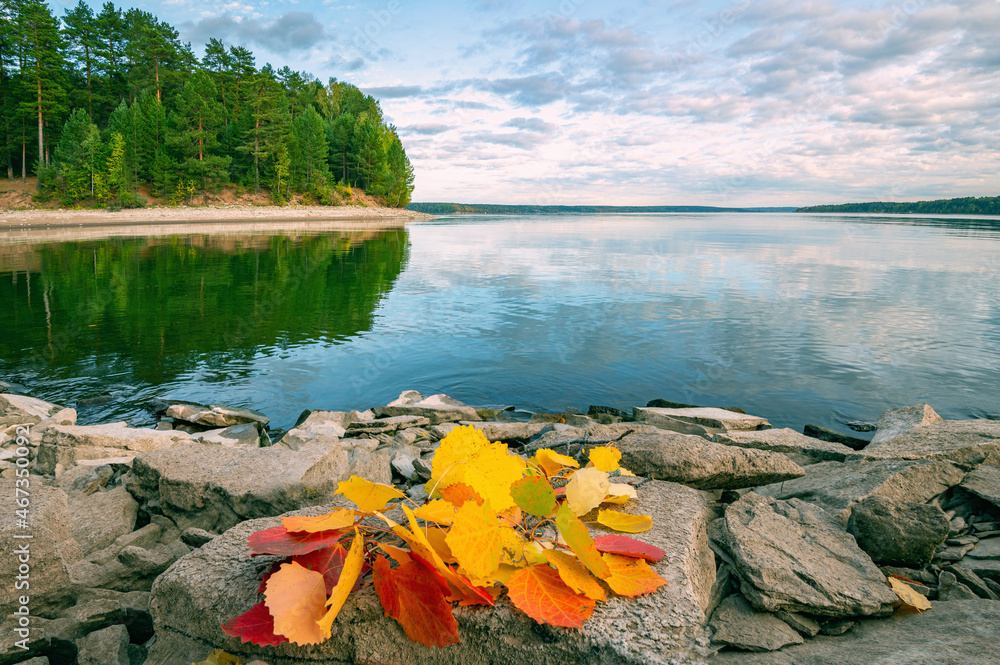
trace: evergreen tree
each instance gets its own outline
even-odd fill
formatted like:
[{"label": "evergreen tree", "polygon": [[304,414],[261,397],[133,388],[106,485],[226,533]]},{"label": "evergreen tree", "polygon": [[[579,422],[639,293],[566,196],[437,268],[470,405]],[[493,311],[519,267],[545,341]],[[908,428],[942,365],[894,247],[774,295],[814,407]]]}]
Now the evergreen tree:
[{"label": "evergreen tree", "polygon": [[125,96],[125,70],[124,63],[125,35],[125,23],[122,13],[110,2],[106,2],[95,20],[96,34],[95,52],[98,66],[103,74],[99,100],[103,104],[102,117],[107,118],[111,112]]},{"label": "evergreen tree", "polygon": [[256,92],[249,115],[254,124],[246,133],[245,141],[237,150],[252,156],[252,180],[255,193],[259,192],[262,179],[262,172],[269,166],[277,163],[278,156],[283,152],[287,160],[286,144],[289,133],[290,118],[284,98],[284,93],[270,66],[266,66],[256,76],[253,82]]},{"label": "evergreen tree", "polygon": [[37,116],[38,138],[38,160],[40,164],[48,163],[44,138],[46,121],[54,121],[65,109],[63,102],[66,96],[63,73],[65,69],[64,43],[58,29],[58,23],[45,3],[35,0],[29,0],[24,6],[20,16],[19,37],[25,40],[27,58],[21,68],[22,75],[30,85],[33,95],[33,99],[20,101],[22,110],[29,110]]},{"label": "evergreen tree", "polygon": [[217,100],[217,91],[210,77],[205,72],[198,70],[185,82],[175,101],[174,112],[169,116],[173,131],[168,137],[168,145],[172,146],[179,155],[181,166],[188,176],[200,180],[203,192],[211,185],[215,187],[226,182],[230,157],[217,154],[219,143],[218,136],[223,123],[224,113],[221,105]]},{"label": "evergreen tree", "polygon": [[96,30],[96,18],[90,7],[80,0],[75,8],[66,11],[64,18],[65,32],[69,46],[69,51],[78,67],[82,69],[86,79],[87,107],[88,115],[92,120],[94,113],[93,80],[95,73],[95,63],[97,39]]},{"label": "evergreen tree", "polygon": [[58,166],[58,180],[62,203],[69,204],[95,195],[96,175],[100,170],[103,148],[98,127],[91,121],[88,112],[81,108],[74,111],[65,124],[60,141],[54,152],[54,159]]},{"label": "evergreen tree", "polygon": [[318,186],[328,184],[328,147],[323,120],[313,106],[308,106],[293,121],[293,149],[292,158],[294,183],[297,188],[311,192]]}]

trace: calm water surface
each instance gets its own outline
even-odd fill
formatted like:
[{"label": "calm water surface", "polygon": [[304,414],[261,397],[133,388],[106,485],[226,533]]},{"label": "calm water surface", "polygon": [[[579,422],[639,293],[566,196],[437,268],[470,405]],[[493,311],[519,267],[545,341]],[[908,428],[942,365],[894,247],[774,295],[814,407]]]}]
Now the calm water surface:
[{"label": "calm water surface", "polygon": [[473,405],[511,404],[536,412],[600,404],[628,408],[658,397],[687,403],[737,406],[769,418],[776,427],[817,423],[846,431],[845,421],[875,419],[886,408],[926,401],[947,418],[1000,416],[1000,220],[773,214],[702,214],[449,218],[384,230],[257,232],[234,225],[222,231],[72,240],[0,238],[0,378],[27,384],[33,394],[78,407],[83,423],[124,419],[135,425],[152,422],[141,406],[154,395],[243,406],[266,412],[277,428],[289,428],[303,408],[348,409],[384,404],[404,389],[448,393]]}]

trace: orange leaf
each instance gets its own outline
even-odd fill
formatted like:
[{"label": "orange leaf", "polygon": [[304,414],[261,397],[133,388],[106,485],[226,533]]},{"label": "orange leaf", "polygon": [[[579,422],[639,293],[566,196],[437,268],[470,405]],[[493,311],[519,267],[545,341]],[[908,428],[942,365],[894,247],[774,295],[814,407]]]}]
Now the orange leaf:
[{"label": "orange leaf", "polygon": [[510,599],[515,606],[539,623],[546,623],[557,626],[576,628],[582,627],[583,621],[590,617],[595,605],[594,600],[576,593],[563,582],[558,572],[550,566],[544,564],[531,566],[519,570],[511,577],[507,585]]},{"label": "orange leaf", "polygon": [[453,564],[457,562],[450,549],[446,541],[446,532],[440,528],[434,527],[428,527],[425,534],[428,541],[431,546],[438,554],[445,563]]},{"label": "orange leaf", "polygon": [[559,473],[562,469],[567,467],[578,468],[579,464],[574,458],[559,454],[552,450],[545,448],[537,451],[535,457],[536,463],[544,471],[547,476],[551,477]]},{"label": "orange leaf", "polygon": [[456,483],[440,489],[439,493],[445,501],[450,503],[457,508],[461,507],[467,500],[472,499],[481,505],[484,499],[471,487],[463,483]]},{"label": "orange leaf", "polygon": [[609,473],[618,469],[621,456],[621,451],[616,447],[595,447],[590,451],[589,456],[590,461],[596,468]]},{"label": "orange leaf", "polygon": [[605,553],[603,556],[612,574],[604,580],[615,593],[624,596],[634,597],[655,591],[668,582],[653,571],[645,560]]},{"label": "orange leaf", "polygon": [[500,562],[503,545],[497,516],[491,507],[490,502],[486,501],[481,507],[473,502],[467,502],[455,511],[454,523],[446,538],[446,542],[452,554],[458,561],[460,570],[474,579],[485,579],[495,572]]},{"label": "orange leaf", "polygon": [[418,518],[427,521],[447,526],[452,524],[455,514],[455,506],[444,500],[436,499],[414,510],[414,515]]},{"label": "orange leaf", "polygon": [[384,543],[380,543],[377,545],[399,564],[402,565],[411,561],[410,552],[398,547]]},{"label": "orange leaf", "polygon": [[378,511],[383,510],[388,502],[394,498],[405,498],[405,494],[392,486],[374,483],[365,479],[352,475],[347,481],[343,481],[338,484],[337,494],[342,494],[350,501],[356,504],[361,511]]},{"label": "orange leaf", "polygon": [[563,502],[558,509],[555,522],[559,533],[585,567],[598,578],[605,579],[612,575],[608,565],[597,550],[587,528],[579,518],[575,516],[567,504]]},{"label": "orange leaf", "polygon": [[288,532],[301,532],[316,533],[343,529],[353,526],[356,518],[355,511],[347,509],[337,509],[327,514],[313,517],[296,516],[282,518],[282,524]]},{"label": "orange leaf", "polygon": [[296,562],[283,564],[279,570],[269,577],[265,591],[265,603],[274,619],[274,634],[286,636],[291,643],[302,645],[317,644],[326,639],[317,622],[324,616],[326,599],[324,576],[320,573],[309,570]]},{"label": "orange leaf", "polygon": [[556,496],[548,480],[540,476],[528,476],[516,482],[511,487],[511,495],[518,507],[528,513],[537,517],[548,517],[556,508]]},{"label": "orange leaf", "polygon": [[[399,598],[390,564],[385,557],[378,555],[374,559],[373,568],[373,585],[376,593],[383,607],[385,616],[396,620],[399,614]],[[409,556],[406,561],[410,561]]]},{"label": "orange leaf", "polygon": [[604,590],[593,575],[582,566],[576,558],[564,552],[556,550],[546,550],[545,555],[548,563],[556,568],[562,581],[574,591],[583,594],[596,601],[606,601],[606,596]]},{"label": "orange leaf", "polygon": [[652,525],[652,518],[649,516],[628,514],[612,510],[600,510],[597,519],[598,523],[616,531],[630,533],[639,533],[644,532],[650,529]]},{"label": "orange leaf", "polygon": [[329,639],[333,622],[342,608],[353,588],[360,574],[364,560],[364,539],[356,526],[354,530],[355,536],[344,564],[339,581],[333,590],[325,605],[331,609],[317,623],[324,634],[325,638]]},{"label": "orange leaf", "polygon": [[397,607],[395,618],[400,624],[410,639],[426,646],[443,647],[460,642],[457,630],[457,623],[452,612],[452,607],[446,600],[439,584],[433,579],[432,572],[414,561],[390,572],[389,577],[395,588]]}]

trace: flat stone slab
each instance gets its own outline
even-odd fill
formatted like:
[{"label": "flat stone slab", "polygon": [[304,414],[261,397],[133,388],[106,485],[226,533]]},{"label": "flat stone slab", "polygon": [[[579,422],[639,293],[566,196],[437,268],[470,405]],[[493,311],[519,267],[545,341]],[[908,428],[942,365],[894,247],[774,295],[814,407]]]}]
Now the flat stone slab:
[{"label": "flat stone slab", "polygon": [[359,434],[368,434],[391,433],[398,430],[429,425],[431,421],[428,417],[413,415],[401,415],[375,419],[368,421],[357,421],[350,424],[346,430],[348,436],[355,436]]},{"label": "flat stone slab", "polygon": [[798,478],[805,475],[805,471],[784,455],[767,451],[747,449],[710,442],[701,437],[666,431],[653,433],[633,433],[622,438],[617,445],[622,453],[622,465],[640,476],[676,482],[700,489],[738,489]]},{"label": "flat stone slab", "polygon": [[64,408],[37,398],[14,394],[0,394],[0,419],[0,423],[10,424],[15,423],[38,423]]},{"label": "flat stone slab", "polygon": [[885,459],[926,459],[950,461],[968,468],[983,463],[991,454],[1000,455],[1000,421],[980,419],[979,420],[947,421],[916,427],[883,443],[869,445],[862,453],[867,456]]},{"label": "flat stone slab", "polygon": [[846,528],[852,505],[868,497],[876,495],[907,502],[923,503],[959,484],[965,473],[957,467],[946,462],[922,460],[865,460],[843,462],[824,462],[805,467],[806,473],[804,477],[758,488],[756,493],[781,499],[798,498],[824,508]]},{"label": "flat stone slab", "polygon": [[349,425],[359,419],[360,413],[356,411],[345,412],[314,410],[309,413],[305,420],[299,423],[282,437],[279,443],[295,450],[311,442],[320,442],[331,443],[344,436]]},{"label": "flat stone slab", "polygon": [[780,453],[802,455],[815,460],[828,461],[843,461],[856,454],[854,450],[838,443],[825,441],[806,436],[790,428],[781,428],[756,431],[731,431],[715,434],[712,440],[722,444],[764,450]]},{"label": "flat stone slab", "polygon": [[993,504],[1000,508],[1000,466],[984,465],[966,475],[960,486],[964,489]]},{"label": "flat stone slab", "polygon": [[417,391],[404,391],[396,400],[383,407],[377,407],[373,410],[376,416],[383,417],[410,415],[427,417],[432,425],[446,422],[473,421],[481,421],[482,419],[473,407],[468,406],[463,403],[444,394],[440,394],[424,397]]},{"label": "flat stone slab", "polygon": [[173,564],[154,584],[150,606],[158,638],[146,662],[158,665],[189,665],[207,656],[212,648],[221,648],[247,662],[255,659],[286,665],[344,662],[403,663],[410,665],[467,665],[471,663],[585,663],[619,665],[703,663],[709,647],[705,613],[715,573],[715,559],[707,545],[706,525],[715,516],[710,495],[671,483],[651,482],[639,488],[639,499],[632,510],[655,516],[653,528],[638,537],[666,551],[666,556],[652,567],[670,583],[653,594],[634,599],[612,597],[600,604],[581,630],[540,626],[501,597],[494,608],[455,608],[462,643],[444,648],[428,648],[410,641],[396,622],[387,618],[371,585],[351,595],[334,624],[332,638],[320,645],[302,647],[286,644],[275,647],[256,647],[224,634],[219,626],[247,610],[258,601],[259,572],[270,565],[271,557],[248,558],[246,540],[252,532],[280,524],[277,518],[255,520],[240,524]]},{"label": "flat stone slab", "polygon": [[755,611],[742,595],[738,593],[725,598],[712,616],[710,623],[713,631],[712,642],[750,651],[774,651],[790,644],[801,644],[803,639],[796,630],[770,613]]},{"label": "flat stone slab", "polygon": [[927,665],[994,665],[998,662],[997,637],[1000,633],[1000,602],[985,600],[933,602],[931,609],[920,614],[901,614],[883,619],[867,619],[858,621],[850,631],[840,637],[817,636],[800,645],[793,645],[772,653],[720,652],[709,659],[710,665]]},{"label": "flat stone slab", "polygon": [[681,408],[633,407],[633,415],[636,421],[656,425],[660,418],[688,423],[714,429],[727,431],[736,430],[744,431],[749,430],[770,429],[771,425],[766,419],[759,417],[713,407]]},{"label": "flat stone slab", "polygon": [[270,418],[260,413],[247,409],[214,405],[173,404],[166,409],[165,416],[186,422],[204,426],[220,428],[246,423],[254,422],[259,423],[261,427],[267,427]]},{"label": "flat stone slab", "polygon": [[191,435],[180,431],[128,427],[126,422],[87,426],[52,425],[43,431],[35,469],[44,474],[53,474],[57,464],[67,467],[81,460],[120,457],[141,452],[170,448],[193,442]]}]

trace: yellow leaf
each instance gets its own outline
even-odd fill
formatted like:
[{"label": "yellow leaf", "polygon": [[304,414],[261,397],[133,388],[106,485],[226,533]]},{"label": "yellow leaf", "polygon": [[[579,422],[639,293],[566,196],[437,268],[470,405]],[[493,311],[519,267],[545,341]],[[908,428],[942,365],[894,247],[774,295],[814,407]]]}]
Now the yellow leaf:
[{"label": "yellow leaf", "polygon": [[323,641],[325,637],[317,622],[324,616],[326,597],[324,576],[318,572],[312,571],[295,562],[291,562],[282,565],[268,580],[265,591],[265,603],[274,620],[274,634],[286,636],[292,643],[302,645],[317,644]]},{"label": "yellow leaf", "polygon": [[599,506],[606,496],[610,485],[607,473],[595,467],[588,467],[574,472],[565,488],[567,502],[570,509],[576,516],[581,516]]},{"label": "yellow leaf", "polygon": [[621,456],[621,452],[618,448],[604,446],[606,447],[597,447],[592,449],[589,454],[590,461],[596,468],[609,473],[618,469]]},{"label": "yellow leaf", "polygon": [[610,483],[608,491],[608,495],[615,497],[637,498],[637,493],[634,487],[626,483]]},{"label": "yellow leaf", "polygon": [[324,531],[344,529],[353,525],[356,518],[355,511],[347,509],[337,509],[325,515],[314,517],[305,517],[299,516],[282,518],[282,524],[288,532],[303,532],[316,533]]},{"label": "yellow leaf", "polygon": [[497,571],[493,574],[493,578],[497,581],[505,585],[509,582],[510,578],[517,572],[518,568],[516,567],[501,563]]},{"label": "yellow leaf", "polygon": [[593,575],[581,564],[577,558],[567,553],[557,550],[546,550],[545,555],[549,564],[556,568],[562,581],[577,593],[581,593],[594,600],[605,601],[606,597],[604,590]]},{"label": "yellow leaf", "polygon": [[377,484],[359,477],[352,475],[349,480],[340,482],[336,494],[342,494],[350,501],[354,503],[363,511],[381,511],[392,498],[404,498],[405,494],[390,485]]},{"label": "yellow leaf", "polygon": [[548,477],[552,477],[567,467],[578,468],[579,464],[574,458],[559,454],[550,449],[542,449],[536,452],[535,459],[536,463],[545,473]]},{"label": "yellow leaf", "polygon": [[453,525],[445,540],[453,556],[457,559],[460,571],[475,579],[481,580],[487,578],[495,572],[500,562],[503,545],[497,516],[487,499],[481,507],[473,501],[468,501],[456,511]]},{"label": "yellow leaf", "polygon": [[602,502],[602,504],[624,505],[631,499],[627,496],[612,496],[608,495]]},{"label": "yellow leaf", "polygon": [[890,586],[902,603],[903,607],[920,612],[931,609],[931,603],[922,595],[917,592],[909,585],[893,577],[889,577],[888,580]]},{"label": "yellow leaf", "polygon": [[639,515],[635,515],[612,510],[600,510],[597,519],[598,523],[616,531],[628,533],[639,533],[644,532],[650,529],[652,525],[652,518],[649,516]]},{"label": "yellow leaf", "polygon": [[561,537],[585,567],[598,578],[605,579],[610,576],[610,569],[599,551],[585,524],[574,514],[567,503],[562,503],[558,509],[555,520],[556,526]]},{"label": "yellow leaf", "polygon": [[440,499],[436,499],[414,510],[414,515],[418,518],[430,522],[447,526],[453,523],[455,512],[455,506],[448,502]]},{"label": "yellow leaf", "polygon": [[527,543],[523,546],[522,551],[528,564],[531,565],[535,565],[547,563],[545,552],[547,551],[543,544],[536,541],[532,541]]},{"label": "yellow leaf", "polygon": [[430,545],[438,554],[445,563],[453,564],[457,562],[446,542],[446,532],[440,528],[436,527],[428,527],[426,530],[426,537]]},{"label": "yellow leaf", "polygon": [[384,543],[378,543],[378,546],[384,551],[401,566],[413,561],[408,551],[398,547]]},{"label": "yellow leaf", "polygon": [[525,461],[520,457],[509,452],[506,444],[490,442],[481,431],[471,426],[460,426],[455,428],[442,440],[433,460],[431,480],[425,485],[425,489],[432,494],[440,489],[458,483],[468,485],[485,500],[489,501],[495,511],[503,511],[515,505],[510,493],[510,486],[524,475]]},{"label": "yellow leaf", "polygon": [[205,660],[198,663],[192,663],[192,665],[242,665],[242,661],[238,658],[220,649],[214,649]]},{"label": "yellow leaf", "polygon": [[344,563],[339,580],[333,589],[326,605],[329,609],[325,616],[317,622],[326,639],[330,638],[332,625],[347,599],[360,574],[364,560],[364,540],[359,530],[355,527],[355,537]]},{"label": "yellow leaf", "polygon": [[635,477],[636,474],[635,474],[629,470],[623,467],[622,467],[618,470],[620,471],[620,475],[624,476]]},{"label": "yellow leaf", "polygon": [[501,527],[500,532],[502,544],[501,565],[506,564],[515,567],[522,567],[528,564],[523,551],[526,541],[515,529],[508,527]]}]

